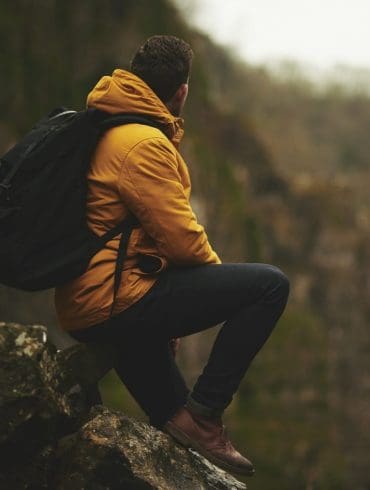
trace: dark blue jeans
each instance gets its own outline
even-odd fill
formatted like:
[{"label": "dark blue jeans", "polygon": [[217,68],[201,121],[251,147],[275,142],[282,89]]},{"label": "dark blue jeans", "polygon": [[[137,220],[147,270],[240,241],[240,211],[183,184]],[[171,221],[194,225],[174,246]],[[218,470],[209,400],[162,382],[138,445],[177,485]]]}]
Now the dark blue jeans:
[{"label": "dark blue jeans", "polygon": [[113,363],[119,377],[148,416],[152,425],[160,428],[186,401],[189,390],[177,366],[169,345],[169,339],[190,335],[223,323],[214,343],[209,359],[193,388],[191,395],[198,403],[219,410],[225,409],[229,404],[251,362],[271,333],[285,307],[289,292],[289,283],[285,275],[276,267],[264,264],[236,263],[226,263],[170,268],[161,273],[158,280],[146,294],[132,306],[105,322],[73,333],[76,339],[82,341],[101,341],[115,343],[117,356]]}]

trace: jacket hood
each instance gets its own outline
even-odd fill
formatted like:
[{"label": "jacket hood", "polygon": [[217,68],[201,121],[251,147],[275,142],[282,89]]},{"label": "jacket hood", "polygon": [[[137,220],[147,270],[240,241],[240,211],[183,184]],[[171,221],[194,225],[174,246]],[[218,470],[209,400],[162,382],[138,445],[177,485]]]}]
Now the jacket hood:
[{"label": "jacket hood", "polygon": [[120,69],[116,69],[111,76],[103,76],[88,95],[87,100],[87,107],[92,107],[112,114],[123,113],[133,113],[151,116],[157,121],[164,126],[164,131],[169,138],[173,143],[178,144],[181,140],[184,132],[183,127],[183,119],[172,115],[164,104],[148,85],[141,79],[132,73],[128,71]]}]

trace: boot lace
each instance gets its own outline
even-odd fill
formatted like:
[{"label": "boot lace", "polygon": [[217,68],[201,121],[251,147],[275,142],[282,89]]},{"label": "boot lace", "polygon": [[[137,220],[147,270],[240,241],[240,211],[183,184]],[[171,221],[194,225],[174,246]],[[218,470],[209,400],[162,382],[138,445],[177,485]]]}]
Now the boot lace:
[{"label": "boot lace", "polygon": [[230,440],[227,429],[225,425],[222,425],[220,436],[220,446],[226,449],[234,449]]}]

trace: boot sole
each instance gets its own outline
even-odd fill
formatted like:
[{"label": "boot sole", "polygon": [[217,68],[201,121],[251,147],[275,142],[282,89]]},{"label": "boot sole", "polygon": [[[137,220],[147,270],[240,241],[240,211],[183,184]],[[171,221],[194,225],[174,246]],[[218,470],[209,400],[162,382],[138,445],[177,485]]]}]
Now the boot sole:
[{"label": "boot sole", "polygon": [[168,433],[178,442],[182,445],[187,448],[191,448],[195,450],[211,462],[220,468],[229,472],[235,473],[241,475],[248,476],[252,476],[255,472],[254,468],[249,469],[249,470],[234,466],[216,457],[210,453],[201,446],[196,442],[190,438],[173,424],[169,421],[166,425],[165,430]]}]

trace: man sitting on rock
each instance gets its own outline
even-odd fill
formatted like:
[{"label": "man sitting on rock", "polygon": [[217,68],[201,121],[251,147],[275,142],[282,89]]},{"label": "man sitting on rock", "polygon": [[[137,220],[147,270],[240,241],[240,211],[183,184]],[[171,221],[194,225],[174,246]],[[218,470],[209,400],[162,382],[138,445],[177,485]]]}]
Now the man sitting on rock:
[{"label": "man sitting on rock", "polygon": [[[87,105],[113,114],[127,113],[150,117],[162,128],[133,123],[111,128],[102,137],[94,154],[88,174],[87,218],[89,227],[100,236],[123,220],[130,210],[138,219],[141,225],[133,230],[129,243],[118,292],[112,309],[114,274],[119,238],[113,239],[93,258],[84,274],[66,285],[56,289],[56,304],[60,325],[77,340],[109,342],[115,346],[114,367],[120,378],[148,416],[152,425],[167,432],[183,445],[193,448],[220,467],[232,472],[249,475],[254,472],[252,463],[234,448],[225,431],[221,416],[229,404],[251,362],[271,333],[286,304],[289,288],[288,280],[280,270],[271,265],[247,263],[222,263],[210,244],[203,226],[199,224],[189,202],[191,185],[188,169],[178,150],[183,133],[183,121],[180,116],[188,94],[192,50],[187,43],[173,36],[152,36],[140,47],[132,59],[130,72],[117,68],[111,76],[103,76],[88,96]],[[190,392],[175,362],[170,340],[202,331],[223,322],[207,363]]]}]

